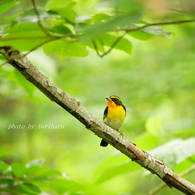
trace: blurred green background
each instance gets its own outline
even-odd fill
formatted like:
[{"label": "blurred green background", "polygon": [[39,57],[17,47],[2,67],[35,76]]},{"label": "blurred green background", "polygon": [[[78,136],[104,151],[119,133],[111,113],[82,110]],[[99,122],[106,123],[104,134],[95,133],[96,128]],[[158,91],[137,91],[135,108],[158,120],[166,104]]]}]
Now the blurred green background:
[{"label": "blurred green background", "polygon": [[[115,50],[103,58],[98,57],[95,51],[88,49],[90,54],[84,58],[69,58],[61,59],[55,55],[46,56],[41,48],[27,56],[31,62],[40,69],[42,73],[46,75],[59,87],[71,95],[83,105],[91,113],[101,119],[106,105],[104,98],[111,95],[119,95],[127,109],[127,116],[121,130],[126,137],[141,149],[149,152],[163,162],[177,173],[184,171],[194,164],[195,160],[194,152],[195,140],[195,68],[194,64],[195,56],[195,28],[193,23],[177,25],[166,26],[166,30],[173,32],[170,37],[156,36],[146,41],[141,41],[129,37],[133,44],[133,50],[131,55]],[[2,159],[9,164],[15,162],[23,164],[34,159],[46,159],[44,169],[56,169],[69,175],[73,180],[83,184],[87,190],[88,194],[114,194],[146,194],[162,182],[161,180],[136,164],[110,146],[103,148],[99,146],[100,139],[88,130],[67,112],[51,101],[25,79],[10,65],[6,64],[0,68],[0,141],[1,151],[5,151],[8,155]],[[183,193],[167,187],[160,190],[157,194],[171,194],[178,195]],[[183,177],[194,183],[195,173],[192,172]],[[63,125],[58,128],[48,128],[43,125]],[[34,125],[31,130],[29,125]]]}]

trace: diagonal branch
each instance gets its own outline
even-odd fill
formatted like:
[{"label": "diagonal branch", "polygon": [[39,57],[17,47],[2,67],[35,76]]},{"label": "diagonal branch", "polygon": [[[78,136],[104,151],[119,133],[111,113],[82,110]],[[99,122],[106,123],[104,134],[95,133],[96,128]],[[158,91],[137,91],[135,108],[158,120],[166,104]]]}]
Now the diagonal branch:
[{"label": "diagonal branch", "polygon": [[[164,183],[162,183],[155,188],[149,192],[149,195],[153,195],[157,193],[159,191],[167,185]],[[190,173],[191,172],[195,170],[195,165],[192,165],[191,167],[184,171],[179,174],[181,176],[183,176]]]},{"label": "diagonal branch", "polygon": [[[51,36],[51,38],[44,41],[30,49],[27,53],[23,55],[24,57],[31,53],[33,51],[37,49],[47,43],[58,39],[54,37],[52,38]],[[11,58],[6,55],[8,54],[4,52],[0,52],[0,54],[2,54],[5,58],[10,59],[4,62],[5,63],[0,64],[0,67],[3,66],[13,60],[11,59],[13,58]]]},{"label": "diagonal branch", "polygon": [[123,153],[135,162],[151,172],[151,173],[155,174],[165,182],[169,187],[173,187],[186,194],[191,195],[195,195],[195,185],[194,185],[173,172],[160,161],[156,159],[144,151],[138,148],[132,143],[117,131],[116,131],[109,127],[101,121],[94,116],[83,107],[80,102],[76,101],[72,96],[67,93],[63,91],[55,85],[32,64],[30,62],[22,53],[9,47],[1,47],[0,52],[6,53],[5,57],[6,57],[10,64],[14,67],[28,80],[47,96],[48,98],[56,103],[67,111],[83,124],[90,130],[98,136]]}]

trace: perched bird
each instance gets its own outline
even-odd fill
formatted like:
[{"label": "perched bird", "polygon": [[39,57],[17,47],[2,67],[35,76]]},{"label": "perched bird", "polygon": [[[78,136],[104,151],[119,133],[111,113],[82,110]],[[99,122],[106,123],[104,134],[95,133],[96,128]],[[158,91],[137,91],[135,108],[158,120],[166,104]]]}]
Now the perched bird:
[{"label": "perched bird", "polygon": [[[107,125],[116,130],[119,130],[125,118],[126,114],[126,109],[124,105],[123,105],[121,100],[118,96],[114,95],[105,98],[107,102],[107,106],[105,110],[104,111],[104,115],[103,120]],[[106,147],[109,144],[104,140],[102,139],[100,146]]]}]

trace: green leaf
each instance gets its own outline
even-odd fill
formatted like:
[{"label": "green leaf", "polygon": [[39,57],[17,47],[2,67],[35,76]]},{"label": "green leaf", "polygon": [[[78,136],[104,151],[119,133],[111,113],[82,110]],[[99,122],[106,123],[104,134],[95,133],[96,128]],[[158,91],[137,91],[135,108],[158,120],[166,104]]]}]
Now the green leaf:
[{"label": "green leaf", "polygon": [[72,34],[71,30],[65,26],[63,25],[57,25],[55,26],[50,30],[54,33],[67,34]]},{"label": "green leaf", "polygon": [[97,13],[99,14],[94,14],[96,15],[92,16],[91,21],[95,23],[102,21],[106,21],[112,18],[111,16],[106,14],[101,13]]},{"label": "green leaf", "polygon": [[86,24],[82,25],[83,24],[79,25],[78,31],[82,31],[81,34],[81,36],[79,38],[81,42],[86,44],[87,43],[91,42],[93,40],[98,38],[102,35],[108,32],[109,31],[114,30],[116,28],[116,24],[109,21],[105,23],[98,23],[91,25],[84,25]]},{"label": "green leaf", "polygon": [[142,31],[150,34],[157,35],[162,35],[166,37],[166,38],[170,38],[171,32],[170,32],[159,27],[153,26],[149,27],[146,27],[142,29]]},{"label": "green leaf", "polygon": [[[98,50],[99,51],[103,53],[106,51],[105,48],[105,47],[101,41],[100,39],[96,39],[94,42],[96,46],[96,47]],[[88,42],[90,43],[86,43],[87,46],[94,50],[95,48],[93,42]]]},{"label": "green leaf", "polygon": [[27,35],[31,35],[29,36],[36,35],[38,36],[45,35],[43,31],[42,31],[37,23],[32,23],[24,22],[26,23],[22,23],[16,24],[14,25],[9,27],[5,32],[5,33],[14,34],[16,36],[22,36],[20,37]]},{"label": "green leaf", "polygon": [[108,0],[108,1],[113,8],[118,8],[116,9],[120,11],[119,12],[123,14],[132,16],[141,12],[143,8],[142,7],[140,3],[138,2],[140,1],[128,0]]},{"label": "green leaf", "polygon": [[12,46],[12,47],[21,51],[27,51],[38,45],[43,42],[49,39],[45,34],[40,28],[37,23],[20,23],[22,24],[17,24],[7,29],[5,33],[7,34],[1,39],[0,46]]},{"label": "green leaf", "polygon": [[36,178],[36,181],[37,185],[42,187],[51,189],[55,191],[56,193],[61,194],[68,192],[73,192],[84,191],[84,186],[76,182],[69,179],[64,179],[66,178],[60,179],[50,179],[43,177],[38,177],[40,178]]},{"label": "green leaf", "polygon": [[[0,179],[0,185],[3,186],[4,185],[9,186],[13,186],[15,182],[13,179]],[[1,188],[0,187],[0,189],[1,189]]]},{"label": "green leaf", "polygon": [[88,52],[85,46],[77,42],[69,42],[65,40],[56,40],[58,41],[53,41],[44,45],[44,52],[48,55],[52,54],[53,53],[57,54],[58,56],[62,58],[69,57],[86,57],[88,54]]},{"label": "green leaf", "polygon": [[[24,23],[28,22],[29,23],[33,23],[38,22],[39,19],[38,18],[34,10],[34,8],[30,8],[30,9],[24,11],[14,22],[19,23]],[[48,12],[47,13],[47,9],[41,8],[37,8],[37,10],[39,14],[40,19],[42,20],[46,18],[48,18],[52,16],[53,15]]]},{"label": "green leaf", "polygon": [[19,178],[24,176],[25,175],[26,167],[24,165],[16,163],[14,163],[10,166],[12,167],[12,172],[13,172],[15,176]]},{"label": "green leaf", "polygon": [[76,16],[72,9],[76,4],[77,3],[71,0],[65,0],[67,1],[61,0],[57,0],[59,1],[54,0],[50,0],[46,5],[46,9],[47,8],[58,13],[60,15],[65,17],[67,22],[74,23],[75,21],[75,16]]},{"label": "green leaf", "polygon": [[155,35],[142,31],[143,30],[138,30],[136,31],[128,32],[128,34],[136,39],[143,41],[147,40],[153,37]]},{"label": "green leaf", "polygon": [[[109,8],[114,10],[117,9],[117,11],[118,15],[114,14],[109,17],[105,17],[105,15],[102,15],[105,19],[102,20],[100,16],[100,20],[96,22],[92,22],[95,18],[95,16],[90,19],[91,23],[90,24],[81,26],[80,30],[81,32],[80,40],[85,43],[87,43],[97,38],[103,34],[114,31],[117,29],[123,28],[125,27],[126,28],[133,24],[134,24],[139,21],[142,15],[142,6],[140,6],[140,4],[133,0],[125,0],[119,1],[116,0],[112,1],[108,1],[110,2],[106,4]],[[131,5],[131,6],[128,5],[132,4]]]},{"label": "green leaf", "polygon": [[45,161],[45,159],[36,159],[34,160],[33,160],[27,163],[26,166],[27,168],[33,166],[40,166],[38,167],[42,166]]},{"label": "green leaf", "polygon": [[194,151],[195,145],[195,138],[190,138],[186,140],[179,139],[175,139],[163,145],[157,147],[147,152],[150,154],[160,160],[161,160],[167,165],[171,168],[173,168],[177,165],[176,164],[180,163],[186,159],[194,155],[195,155],[195,149]]},{"label": "green leaf", "polygon": [[61,0],[56,0],[58,1],[54,0],[49,0],[46,5],[45,7],[52,10],[53,8],[53,10],[58,9],[60,9],[66,7],[70,4],[74,2],[75,1],[69,0],[65,0],[67,1]]},{"label": "green leaf", "polygon": [[21,192],[25,193],[26,194],[39,194],[41,191],[38,187],[33,184],[29,183],[22,183],[24,184],[19,184],[20,188],[21,188]]},{"label": "green leaf", "polygon": [[10,166],[5,163],[1,161],[0,162],[0,172],[5,170]]},{"label": "green leaf", "polygon": [[84,190],[84,186],[74,181],[66,179],[53,179],[52,182],[54,187],[55,186],[57,190],[58,188],[58,192],[64,192],[69,191],[73,192],[82,191]]},{"label": "green leaf", "polygon": [[[118,43],[114,46],[114,49],[116,49],[126,52],[127,54],[131,54],[132,50],[132,42],[127,39],[123,37],[123,38],[120,39]],[[107,47],[112,47],[115,42],[115,41],[119,38],[113,35],[107,34],[105,34],[100,37],[100,38],[102,45],[109,46]]]},{"label": "green leaf", "polygon": [[4,192],[8,192],[10,194],[14,194],[14,195],[18,194],[21,195],[21,191],[17,189],[18,190],[14,189],[16,190],[12,190],[4,188],[0,188],[0,191]]},{"label": "green leaf", "polygon": [[82,192],[71,192],[67,195],[84,195],[84,193]]},{"label": "green leaf", "polygon": [[46,170],[48,171],[44,171],[41,175],[42,176],[48,177],[49,176],[58,175],[62,175],[62,173],[58,170]]},{"label": "green leaf", "polygon": [[64,6],[56,8],[54,7],[51,8],[52,11],[51,12],[53,11],[60,15],[61,17],[63,16],[66,20],[66,22],[71,24],[74,23],[75,23],[75,18],[76,16],[73,10],[72,9],[76,3],[74,2],[69,3],[67,6],[62,7]]},{"label": "green leaf", "polygon": [[4,13],[14,6],[16,3],[16,1],[14,0],[8,0],[10,1],[6,0],[1,0],[0,3],[0,14]]},{"label": "green leaf", "polygon": [[35,174],[39,171],[41,170],[40,166],[36,166],[32,165],[32,166],[26,168],[25,174],[28,176],[31,176]]}]

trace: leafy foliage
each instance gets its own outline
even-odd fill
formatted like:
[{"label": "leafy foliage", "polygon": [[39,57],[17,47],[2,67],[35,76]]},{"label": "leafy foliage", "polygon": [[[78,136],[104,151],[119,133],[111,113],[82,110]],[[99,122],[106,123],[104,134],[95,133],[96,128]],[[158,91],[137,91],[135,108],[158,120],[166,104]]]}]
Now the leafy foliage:
[{"label": "leafy foliage", "polygon": [[84,57],[88,55],[88,51],[87,51],[85,46],[79,43],[75,42],[76,43],[71,43],[65,40],[59,40],[55,41],[48,43],[44,45],[44,50],[47,55],[54,53],[57,53],[61,58],[68,57]]},{"label": "leafy foliage", "polygon": [[6,164],[1,161],[0,166],[1,174],[0,187],[0,191],[9,192],[9,193],[18,194],[34,194],[46,193],[46,194],[50,193],[55,194],[55,193],[59,194],[63,194],[68,192],[70,194],[81,194],[81,192],[85,189],[82,185],[78,183],[73,181],[64,174],[57,170],[43,170],[42,165],[44,160],[42,159],[38,159],[27,163],[26,165],[16,163],[12,163],[11,165]]},{"label": "leafy foliage", "polygon": [[[46,4],[44,8],[31,8],[6,20],[8,24],[4,26],[4,35],[1,41],[0,46],[11,46],[22,51],[26,51],[33,50],[43,45],[46,41],[51,42],[44,46],[44,50],[47,55],[54,53],[60,56],[61,58],[73,56],[78,57],[85,57],[89,54],[84,45],[86,45],[98,52],[104,52],[103,48],[107,46],[110,50],[114,49],[118,49],[131,54],[132,48],[132,44],[130,40],[122,36],[119,31],[128,33],[128,34],[141,40],[145,40],[150,38],[154,35],[163,35],[169,38],[171,33],[159,27],[148,27],[141,29],[136,32],[132,31],[131,27],[136,27],[136,24],[143,23],[142,18],[143,6],[139,3],[135,1],[128,1],[124,0],[120,2],[114,1],[100,2],[99,7],[103,10],[98,12],[98,8],[92,15],[76,17],[74,13],[75,2],[69,1],[68,2],[56,1],[51,0]],[[119,33],[112,35],[107,32],[118,31]],[[95,43],[99,45],[98,47],[91,43]],[[129,4],[130,2],[132,6],[125,6]],[[15,18],[13,23],[11,18]],[[108,6],[105,6],[106,2]],[[128,29],[131,29],[130,33]]]}]

